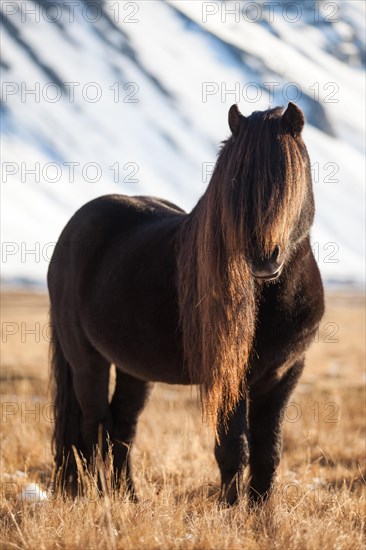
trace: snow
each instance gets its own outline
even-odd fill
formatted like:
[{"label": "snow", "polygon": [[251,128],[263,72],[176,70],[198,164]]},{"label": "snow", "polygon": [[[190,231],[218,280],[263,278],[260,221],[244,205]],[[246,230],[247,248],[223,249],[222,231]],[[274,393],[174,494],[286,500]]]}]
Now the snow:
[{"label": "snow", "polygon": [[38,503],[48,499],[48,495],[47,492],[43,491],[37,483],[30,483],[25,486],[22,492],[18,496],[19,500],[26,502]]},{"label": "snow", "polygon": [[[287,103],[298,92],[297,101],[309,119],[303,135],[312,161],[317,213],[312,235],[315,253],[326,284],[364,285],[365,219],[364,145],[365,141],[365,57],[365,6],[363,2],[339,1],[338,22],[329,22],[321,11],[319,23],[314,21],[314,11],[306,10],[306,2],[301,2],[302,16],[296,23],[289,23],[283,15],[284,2],[274,2],[273,20],[269,21],[267,2],[261,3],[263,16],[257,23],[246,21],[241,10],[238,16],[224,17],[222,4],[196,1],[132,2],[129,9],[120,8],[118,18],[112,3],[105,3],[106,17],[93,24],[85,20],[84,2],[80,0],[74,10],[74,22],[69,22],[70,14],[60,2],[62,17],[60,24],[47,22],[41,15],[39,22],[18,12],[6,18],[19,31],[20,41],[6,26],[2,32],[3,84],[1,135],[2,171],[1,209],[2,281],[8,284],[23,283],[44,286],[50,254],[61,230],[76,209],[92,198],[108,193],[145,194],[163,197],[190,211],[209,183],[202,175],[204,163],[214,163],[220,142],[228,136],[227,112],[231,104],[237,102],[243,114]],[[74,98],[52,84],[49,68],[61,81],[74,88]],[[209,5],[216,13],[203,18],[203,11]],[[244,10],[248,2],[225,3]],[[7,1],[2,1],[1,10],[8,14]],[[38,89],[38,98],[27,92]],[[94,102],[95,92],[102,96]]]}]

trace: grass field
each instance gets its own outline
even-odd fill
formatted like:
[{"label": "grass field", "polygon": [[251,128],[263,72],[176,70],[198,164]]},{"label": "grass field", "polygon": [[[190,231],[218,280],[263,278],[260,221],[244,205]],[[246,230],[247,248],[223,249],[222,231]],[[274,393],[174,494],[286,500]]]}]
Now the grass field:
[{"label": "grass field", "polygon": [[1,386],[2,396],[1,453],[1,524],[0,539],[2,548],[79,548],[168,549],[172,548],[227,549],[359,549],[365,546],[365,363],[365,339],[364,296],[352,294],[328,294],[327,310],[318,335],[308,355],[305,371],[286,411],[283,457],[279,468],[273,497],[263,508],[247,512],[245,501],[230,509],[220,507],[217,502],[219,476],[213,454],[213,436],[202,423],[195,389],[156,385],[150,402],[141,417],[136,444],[132,452],[135,479],[140,499],[138,504],[131,503],[122,496],[111,494],[99,499],[91,487],[90,497],[73,500],[51,497],[39,502],[30,502],[18,497],[29,482],[37,482],[43,490],[47,490],[52,473],[51,437],[52,417],[48,393],[48,301],[43,294],[7,293],[2,296],[2,320]]}]

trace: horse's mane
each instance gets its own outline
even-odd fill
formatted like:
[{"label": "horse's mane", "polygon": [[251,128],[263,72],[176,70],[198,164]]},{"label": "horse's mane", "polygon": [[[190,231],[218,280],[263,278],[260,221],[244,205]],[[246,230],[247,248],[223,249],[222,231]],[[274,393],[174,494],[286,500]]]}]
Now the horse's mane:
[{"label": "horse's mane", "polygon": [[295,140],[281,123],[282,107],[262,112],[256,112],[244,120],[235,136],[231,136],[223,145],[207,190],[191,213],[185,218],[180,229],[177,252],[177,280],[179,307],[185,360],[192,381],[199,383],[203,408],[207,420],[216,427],[219,415],[225,422],[245,390],[245,377],[254,337],[256,318],[255,285],[248,266],[248,259],[256,245],[265,254],[270,252],[275,244],[285,246],[292,226],[299,215],[304,195],[304,161],[299,142]]}]

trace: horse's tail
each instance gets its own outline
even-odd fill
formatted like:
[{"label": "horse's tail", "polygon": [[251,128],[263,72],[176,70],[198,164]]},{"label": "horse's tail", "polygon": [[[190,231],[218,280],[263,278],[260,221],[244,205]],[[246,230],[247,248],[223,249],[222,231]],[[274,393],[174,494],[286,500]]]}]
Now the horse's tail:
[{"label": "horse's tail", "polygon": [[51,360],[51,377],[53,401],[54,429],[52,443],[55,461],[56,471],[56,484],[61,481],[61,487],[75,487],[77,470],[73,447],[80,450],[81,434],[80,430],[81,418],[81,410],[75,393],[71,368],[64,354],[60,341],[60,336],[57,324],[53,322],[51,309],[51,329],[52,333],[50,350]]}]

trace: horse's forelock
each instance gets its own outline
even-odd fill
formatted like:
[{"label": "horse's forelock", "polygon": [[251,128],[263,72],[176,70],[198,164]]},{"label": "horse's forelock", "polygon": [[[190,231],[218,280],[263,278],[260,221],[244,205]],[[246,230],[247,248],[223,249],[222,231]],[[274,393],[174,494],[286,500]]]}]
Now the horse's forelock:
[{"label": "horse's forelock", "polygon": [[[285,246],[292,228],[300,214],[304,199],[308,167],[306,165],[299,141],[294,139],[282,123],[283,108],[276,108],[263,113],[256,112],[246,119],[246,123],[238,137],[228,141],[220,159],[220,168],[222,179],[236,183],[234,193],[229,185],[222,189],[222,202],[231,204],[232,214],[241,223],[233,228],[236,233],[237,246],[250,254],[253,243],[262,247],[264,253],[270,252],[277,243]],[[224,166],[228,167],[225,175]]]}]

